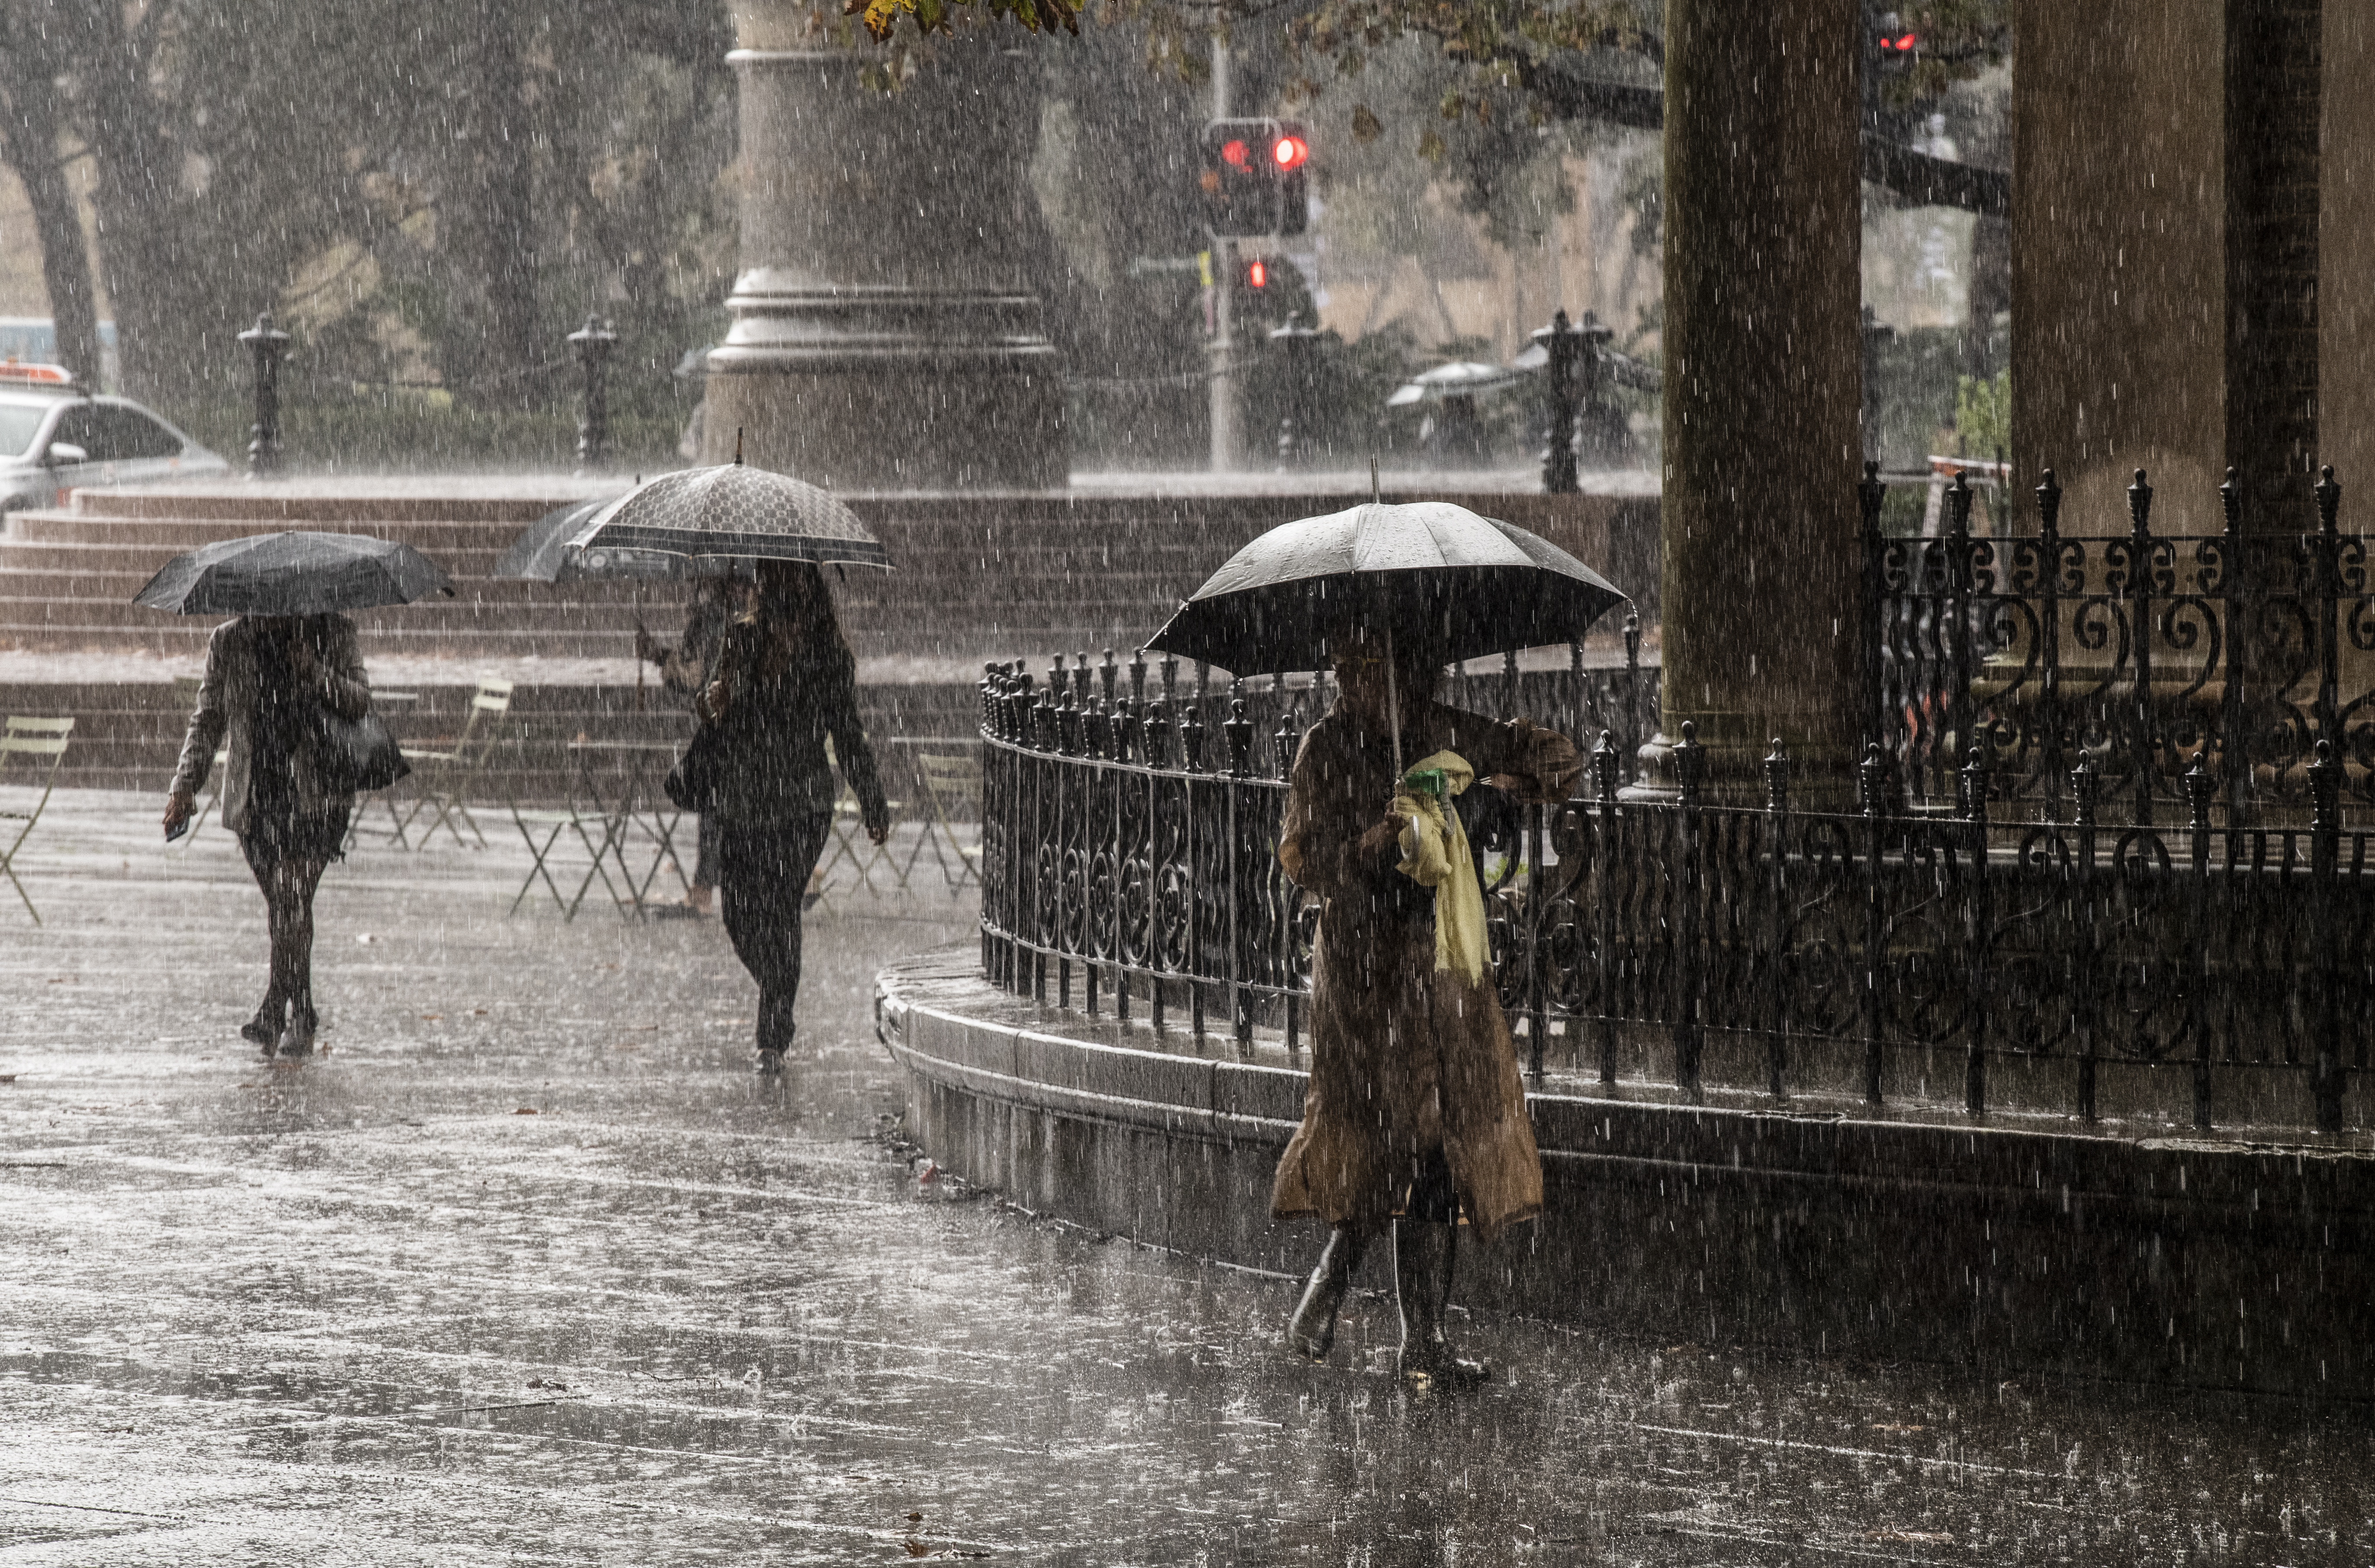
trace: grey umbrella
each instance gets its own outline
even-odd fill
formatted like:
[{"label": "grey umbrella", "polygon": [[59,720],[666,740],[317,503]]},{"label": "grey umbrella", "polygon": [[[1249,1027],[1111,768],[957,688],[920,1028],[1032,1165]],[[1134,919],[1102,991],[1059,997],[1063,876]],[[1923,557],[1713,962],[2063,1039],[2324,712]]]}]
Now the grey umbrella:
[{"label": "grey umbrella", "polygon": [[768,559],[891,568],[888,551],[849,508],[826,490],[792,477],[738,463],[680,471],[646,481],[597,511],[567,542],[586,553],[600,549],[648,550],[691,558]]},{"label": "grey umbrella", "polygon": [[1576,639],[1625,595],[1568,553],[1529,531],[1447,502],[1373,503],[1274,527],[1240,550],[1208,579],[1151,641],[1148,647],[1207,662],[1240,676],[1315,669],[1330,658],[1329,639],[1348,624],[1379,628],[1389,653],[1396,637],[1421,637],[1446,662]]},{"label": "grey umbrella", "polygon": [[218,541],[173,558],[135,596],[135,604],[180,614],[306,615],[409,603],[433,592],[454,593],[446,573],[409,547],[399,542],[356,535],[294,531]]}]

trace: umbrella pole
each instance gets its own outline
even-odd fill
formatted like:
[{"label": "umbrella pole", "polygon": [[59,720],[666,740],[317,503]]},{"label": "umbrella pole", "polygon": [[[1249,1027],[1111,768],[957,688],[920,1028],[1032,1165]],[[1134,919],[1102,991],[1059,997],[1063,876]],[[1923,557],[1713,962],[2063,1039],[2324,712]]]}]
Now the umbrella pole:
[{"label": "umbrella pole", "polygon": [[1399,701],[1393,652],[1393,635],[1389,619],[1386,637],[1386,655],[1389,713],[1395,789],[1399,793],[1404,774],[1404,769],[1400,721]]},{"label": "umbrella pole", "polygon": [[[634,650],[634,660],[637,677],[635,702],[635,712],[642,713],[645,708],[645,690],[644,664],[639,646]],[[638,579],[633,585],[632,594],[636,623],[639,631],[643,624],[641,617],[642,607],[641,583]]]}]

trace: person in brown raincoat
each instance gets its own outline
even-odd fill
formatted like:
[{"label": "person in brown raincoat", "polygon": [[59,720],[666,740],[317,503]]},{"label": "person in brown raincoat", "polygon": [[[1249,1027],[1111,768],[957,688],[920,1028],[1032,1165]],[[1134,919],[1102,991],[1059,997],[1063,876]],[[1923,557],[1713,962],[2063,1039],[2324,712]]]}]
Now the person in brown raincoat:
[{"label": "person in brown raincoat", "polygon": [[[1452,1357],[1443,1326],[1461,1216],[1485,1241],[1541,1210],[1543,1181],[1513,1045],[1488,964],[1478,984],[1436,965],[1433,892],[1397,869],[1404,819],[1393,814],[1392,709],[1381,633],[1373,643],[1355,631],[1334,642],[1339,699],[1304,737],[1292,773],[1279,854],[1289,877],[1323,902],[1311,965],[1311,1068],[1303,1120],[1277,1166],[1271,1204],[1275,1216],[1317,1215],[1333,1228],[1287,1331],[1290,1349],[1317,1361],[1329,1352],[1339,1309],[1365,1246],[1390,1224],[1403,1335],[1400,1370],[1415,1380],[1475,1381],[1484,1369]],[[1580,758],[1567,737],[1522,719],[1498,723],[1436,701],[1443,664],[1428,646],[1397,646],[1394,675],[1405,764],[1449,749],[1470,763],[1476,776],[1524,801],[1564,801],[1580,772]]]}]

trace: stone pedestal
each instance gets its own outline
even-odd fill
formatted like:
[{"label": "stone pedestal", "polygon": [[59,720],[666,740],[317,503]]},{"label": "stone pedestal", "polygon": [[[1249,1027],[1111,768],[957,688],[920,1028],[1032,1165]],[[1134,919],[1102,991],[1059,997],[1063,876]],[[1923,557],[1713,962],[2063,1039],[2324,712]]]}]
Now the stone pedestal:
[{"label": "stone pedestal", "polygon": [[1669,0],[1666,73],[1662,572],[1663,734],[1643,749],[1647,789],[1671,788],[1668,749],[1686,719],[1707,751],[1707,798],[1762,799],[1758,761],[1778,735],[1797,760],[1800,796],[1844,792],[1859,735],[1855,694],[1861,372],[1856,0],[1780,0],[1748,7],[1714,0]]},{"label": "stone pedestal", "polygon": [[1069,471],[1059,361],[1030,282],[1031,237],[1039,228],[1025,170],[1036,137],[1035,71],[977,41],[938,40],[922,49],[920,71],[893,93],[866,84],[867,59],[807,38],[808,6],[758,0],[736,7],[740,104],[741,267],[728,303],[734,324],[709,360],[703,460],[731,461],[738,427],[746,460],[841,489],[1044,489],[1063,487]]}]

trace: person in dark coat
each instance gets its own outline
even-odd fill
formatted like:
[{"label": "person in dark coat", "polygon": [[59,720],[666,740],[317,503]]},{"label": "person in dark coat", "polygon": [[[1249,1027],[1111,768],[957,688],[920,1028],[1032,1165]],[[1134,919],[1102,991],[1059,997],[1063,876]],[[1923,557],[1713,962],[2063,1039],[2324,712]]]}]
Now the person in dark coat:
[{"label": "person in dark coat", "polygon": [[[637,628],[637,653],[640,659],[658,666],[664,689],[690,701],[696,701],[713,678],[727,627],[748,611],[749,580],[729,575],[703,578],[688,610],[682,636],[674,649],[660,643],[639,624]],[[697,862],[684,904],[663,906],[662,913],[682,912],[703,916],[710,914],[712,894],[716,886],[716,818],[712,812],[696,818]]]},{"label": "person in dark coat", "polygon": [[761,561],[753,609],[726,631],[714,678],[694,705],[700,723],[719,727],[721,755],[709,814],[717,818],[717,856],[724,920],[737,953],[761,988],[756,1032],[761,1071],[778,1072],[796,1034],[794,1010],[801,973],[803,896],[827,841],[838,792],[826,754],[827,739],[859,805],[865,831],[879,845],[889,836],[889,808],[857,709],[854,657],[840,631],[829,592],[817,567],[802,562]]},{"label": "person in dark coat", "polygon": [[206,670],[164,812],[165,833],[175,837],[190,819],[219,749],[226,751],[221,819],[238,841],[267,902],[271,963],[266,997],[241,1033],[269,1055],[302,1056],[312,1053],[319,1022],[310,985],[313,895],[329,861],[340,858],[355,796],[327,778],[316,718],[325,710],[355,721],[370,712],[371,695],[353,624],[342,615],[245,616],[219,626],[210,637]]},{"label": "person in dark coat", "polygon": [[1543,1181],[1512,1041],[1488,960],[1478,981],[1438,965],[1434,893],[1400,870],[1405,819],[1392,812],[1394,691],[1405,765],[1447,749],[1468,762],[1479,783],[1471,796],[1496,788],[1519,802],[1565,800],[1582,767],[1572,742],[1525,719],[1495,722],[1436,701],[1443,664],[1424,646],[1398,646],[1390,689],[1381,645],[1348,636],[1332,658],[1340,693],[1329,712],[1305,735],[1292,771],[1278,856],[1294,883],[1323,901],[1311,962],[1311,1065],[1303,1119],[1278,1164],[1271,1200],[1275,1217],[1317,1215],[1332,1232],[1286,1332],[1290,1348],[1317,1361],[1329,1352],[1339,1309],[1366,1245],[1389,1230],[1403,1332],[1400,1370],[1413,1379],[1474,1380],[1483,1370],[1453,1357],[1445,1334],[1445,1309],[1463,1221],[1485,1241],[1541,1211]]}]

